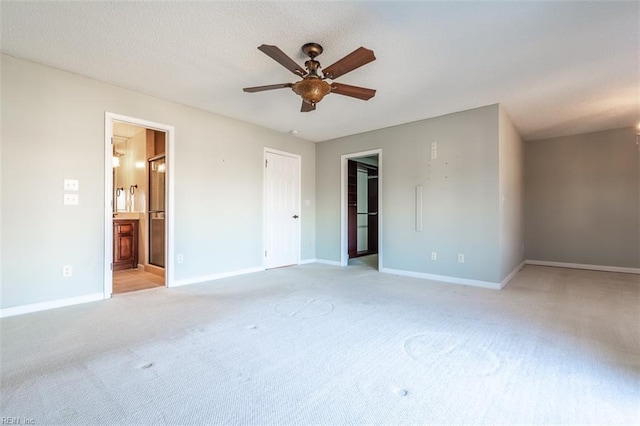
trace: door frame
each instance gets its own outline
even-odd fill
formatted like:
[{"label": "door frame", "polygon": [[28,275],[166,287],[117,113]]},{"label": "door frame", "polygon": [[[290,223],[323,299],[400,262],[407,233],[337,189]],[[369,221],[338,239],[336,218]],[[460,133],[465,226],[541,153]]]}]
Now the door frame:
[{"label": "door frame", "polygon": [[[297,160],[298,176],[298,214],[300,218],[297,222],[298,231],[297,254],[296,264],[300,264],[302,247],[302,228],[301,226],[303,218],[301,208],[302,180],[301,155],[275,149],[264,147],[263,154],[263,237],[263,253],[266,253],[267,249],[267,166],[266,168],[267,153],[285,156],[296,159]],[[262,267],[266,270],[266,257],[264,254],[263,257]]]},{"label": "door frame", "polygon": [[113,166],[112,162],[113,150],[112,142],[113,132],[113,125],[116,121],[159,131],[166,132],[165,163],[166,163],[167,183],[165,189],[166,210],[165,233],[165,287],[172,287],[174,282],[174,184],[175,180],[174,161],[175,130],[173,126],[105,111],[105,152],[104,171],[105,175],[104,232],[103,284],[104,298],[111,298],[113,287],[113,273],[111,266],[113,259],[113,227],[112,223],[113,217]]},{"label": "door frame", "polygon": [[348,266],[348,211],[347,207],[348,201],[348,193],[347,189],[348,179],[348,160],[363,157],[378,155],[378,256],[378,270],[382,270],[383,266],[383,193],[382,189],[383,173],[383,153],[381,148],[372,150],[365,151],[341,155],[341,183],[340,187],[341,193],[341,198],[340,228],[341,232],[340,249],[340,266]]}]

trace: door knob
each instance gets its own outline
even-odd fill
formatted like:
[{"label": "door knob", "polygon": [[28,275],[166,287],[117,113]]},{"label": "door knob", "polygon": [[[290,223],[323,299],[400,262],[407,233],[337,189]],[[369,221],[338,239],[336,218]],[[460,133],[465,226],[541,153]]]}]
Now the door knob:
[{"label": "door knob", "polygon": [[292,218],[296,219],[300,216],[297,215],[293,215]]}]

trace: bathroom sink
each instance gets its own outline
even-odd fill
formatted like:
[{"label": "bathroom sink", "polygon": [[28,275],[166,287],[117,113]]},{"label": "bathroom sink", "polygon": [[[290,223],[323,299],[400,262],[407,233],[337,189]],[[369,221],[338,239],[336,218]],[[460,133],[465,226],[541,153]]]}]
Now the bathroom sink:
[{"label": "bathroom sink", "polygon": [[136,212],[119,212],[113,214],[113,218],[114,220],[123,219],[140,219],[140,214],[142,213]]}]

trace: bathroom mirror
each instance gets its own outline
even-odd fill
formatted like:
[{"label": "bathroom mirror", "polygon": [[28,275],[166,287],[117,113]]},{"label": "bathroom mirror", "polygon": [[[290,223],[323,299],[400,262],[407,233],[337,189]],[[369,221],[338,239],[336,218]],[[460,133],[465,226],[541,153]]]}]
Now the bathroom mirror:
[{"label": "bathroom mirror", "polygon": [[146,185],[146,169],[147,165],[146,146],[147,145],[145,128],[122,123],[114,123],[113,140],[113,212],[145,212],[144,196]]},{"label": "bathroom mirror", "polygon": [[127,146],[127,138],[114,137],[113,162],[113,187],[114,191],[113,202],[113,208],[114,212],[122,212],[127,211],[127,199],[125,190],[129,181],[129,167],[126,163],[128,159],[126,158]]}]

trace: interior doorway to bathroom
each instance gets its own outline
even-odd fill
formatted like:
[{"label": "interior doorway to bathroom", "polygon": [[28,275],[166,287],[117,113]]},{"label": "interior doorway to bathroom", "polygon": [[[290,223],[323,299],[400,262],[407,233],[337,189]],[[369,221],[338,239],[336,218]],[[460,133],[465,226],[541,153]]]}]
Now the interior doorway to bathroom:
[{"label": "interior doorway to bathroom", "polygon": [[342,156],[342,213],[341,226],[342,232],[341,265],[348,266],[357,265],[379,270],[381,266],[381,194],[381,150],[366,151]]},{"label": "interior doorway to bathroom", "polygon": [[106,204],[109,208],[105,224],[105,297],[117,294],[170,285],[170,269],[169,254],[171,243],[170,221],[172,169],[169,165],[172,127],[111,114],[107,115],[105,131],[108,139],[105,153],[109,163],[110,175],[107,179]]}]

